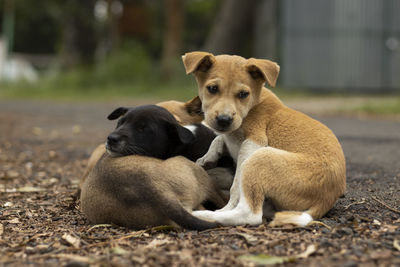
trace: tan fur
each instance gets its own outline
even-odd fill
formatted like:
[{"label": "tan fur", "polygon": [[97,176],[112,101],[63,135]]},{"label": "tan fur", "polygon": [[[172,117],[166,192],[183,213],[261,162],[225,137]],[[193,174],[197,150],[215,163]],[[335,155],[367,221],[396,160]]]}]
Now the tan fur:
[{"label": "tan fur", "polygon": [[[224,134],[231,136],[237,136],[236,140],[250,140],[262,147],[240,162],[242,173],[241,184],[244,195],[253,213],[259,213],[265,198],[270,199],[278,210],[283,211],[277,213],[272,225],[276,226],[285,223],[292,223],[291,217],[299,213],[294,211],[305,211],[315,219],[324,215],[334,204],[337,199],[345,192],[346,184],[346,173],[345,160],[341,146],[334,134],[323,124],[301,113],[287,107],[269,90],[263,87],[264,83],[274,86],[279,73],[279,66],[275,63],[267,60],[255,59],[245,59],[241,57],[224,55],[217,56],[204,52],[191,52],[182,57],[187,72],[195,75],[199,89],[199,95],[202,102],[206,123],[213,128],[217,126],[216,117],[222,113],[233,117],[233,122],[231,126]],[[219,93],[211,94],[206,90],[209,84],[219,86]],[[238,99],[237,94],[243,90],[251,93],[246,99]]]},{"label": "tan fur", "polygon": [[204,118],[201,109],[201,102],[198,96],[186,102],[175,101],[175,100],[161,102],[155,105],[161,106],[166,109],[171,113],[172,113],[179,124],[184,125],[192,124],[197,123],[201,123]]},{"label": "tan fur", "polygon": [[208,199],[218,200],[215,204],[220,207],[225,203],[219,196],[212,180],[201,167],[183,157],[175,157],[165,160],[135,155],[122,157],[114,157],[104,154],[99,160],[82,184],[81,199],[81,208],[91,223],[113,223],[137,229],[166,224],[175,225],[167,216],[168,212],[160,212],[161,205],[171,209],[176,201],[189,213],[194,208],[199,208],[202,202]]},{"label": "tan fur", "polygon": [[[90,173],[96,164],[97,162],[106,151],[105,144],[99,144],[92,153],[88,161],[87,166],[83,175],[80,180],[79,187],[80,190],[82,187],[82,185],[87,178]],[[80,191],[77,193],[80,194]]]}]

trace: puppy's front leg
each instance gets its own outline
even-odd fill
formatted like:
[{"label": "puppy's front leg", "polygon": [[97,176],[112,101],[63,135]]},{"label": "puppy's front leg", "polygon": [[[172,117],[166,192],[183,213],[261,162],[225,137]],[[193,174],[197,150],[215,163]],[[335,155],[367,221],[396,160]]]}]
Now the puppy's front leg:
[{"label": "puppy's front leg", "polygon": [[231,210],[236,207],[240,199],[240,183],[242,166],[243,162],[247,159],[256,151],[260,148],[264,147],[264,146],[257,143],[252,140],[248,139],[247,139],[241,144],[240,148],[237,161],[237,167],[233,183],[230,190],[230,198],[226,206],[221,209],[217,210],[217,212],[220,212],[224,211]]},{"label": "puppy's front leg", "polygon": [[197,164],[205,168],[208,168],[217,162],[220,157],[224,154],[225,149],[225,145],[224,140],[222,135],[218,135],[212,142],[207,153],[196,161]]}]

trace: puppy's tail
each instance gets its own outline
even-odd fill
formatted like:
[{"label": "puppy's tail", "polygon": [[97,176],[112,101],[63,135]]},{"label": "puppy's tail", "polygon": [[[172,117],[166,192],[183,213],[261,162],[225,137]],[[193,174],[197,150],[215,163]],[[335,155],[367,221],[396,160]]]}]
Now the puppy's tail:
[{"label": "puppy's tail", "polygon": [[219,223],[202,220],[194,216],[186,210],[184,209],[179,200],[169,198],[154,204],[158,206],[159,212],[180,226],[186,229],[191,230],[196,230],[200,231],[212,228],[216,228],[220,226]]},{"label": "puppy's tail", "polygon": [[309,224],[313,219],[311,215],[306,211],[307,212],[289,211],[283,211],[279,212],[276,212],[274,217],[272,221],[268,226],[275,227],[283,225],[292,224],[298,226],[303,227]]}]

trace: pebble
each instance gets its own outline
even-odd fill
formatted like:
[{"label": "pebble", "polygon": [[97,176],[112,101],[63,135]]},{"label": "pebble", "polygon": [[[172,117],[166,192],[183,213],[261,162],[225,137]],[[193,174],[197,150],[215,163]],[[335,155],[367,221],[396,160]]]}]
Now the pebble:
[{"label": "pebble", "polygon": [[325,234],[328,234],[332,231],[327,228],[323,228],[322,227],[321,232]]},{"label": "pebble", "polygon": [[344,262],[343,267],[354,267],[358,266],[357,262],[353,261],[349,261],[345,263]]},{"label": "pebble", "polygon": [[338,233],[344,235],[351,235],[353,234],[353,230],[351,228],[345,227],[341,227],[343,228],[338,229]]}]

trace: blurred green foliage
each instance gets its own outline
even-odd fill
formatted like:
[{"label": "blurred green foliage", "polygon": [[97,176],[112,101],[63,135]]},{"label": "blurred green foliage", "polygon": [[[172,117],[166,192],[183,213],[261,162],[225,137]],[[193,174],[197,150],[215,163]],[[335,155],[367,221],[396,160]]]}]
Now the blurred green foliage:
[{"label": "blurred green foliage", "polygon": [[162,81],[159,65],[151,59],[146,49],[140,43],[130,42],[122,45],[120,49],[112,53],[103,60],[92,66],[86,67],[81,66],[70,70],[54,73],[54,70],[43,75],[43,77],[36,83],[19,82],[15,83],[4,83],[0,85],[0,97],[17,98],[28,98],[87,99],[99,100],[104,99],[130,97],[140,97],[166,99],[176,99],[185,100],[194,96],[197,92],[195,80],[191,76],[186,76],[182,63],[177,61],[172,67],[179,68],[177,72],[181,74],[174,79],[170,79],[167,81]]},{"label": "blurred green foliage", "polygon": [[[34,84],[22,81],[14,83],[0,82],[0,97],[27,98],[60,98],[83,99],[104,99],[126,97],[154,97],[164,99],[174,98],[184,100],[194,96],[197,92],[195,79],[186,75],[180,57],[176,57],[176,62],[171,63],[174,75],[166,80],[161,74],[160,59],[163,47],[163,34],[165,25],[164,16],[164,1],[147,1],[138,0],[134,3],[146,6],[150,20],[150,35],[146,38],[141,38],[137,36],[121,35],[120,43],[110,51],[103,52],[101,56],[96,55],[93,64],[86,64],[70,66],[65,64],[64,60],[71,56],[65,48],[65,26],[69,23],[67,19],[69,13],[73,12],[80,4],[79,0],[71,1],[67,3],[60,0],[43,0],[37,1],[14,0],[16,20],[15,27],[15,41],[14,52],[33,54],[53,54],[57,60],[49,67],[40,67],[40,80]],[[192,51],[201,47],[213,24],[220,2],[216,0],[199,1],[195,0],[185,1],[184,9],[185,23],[182,44],[182,51]],[[98,22],[94,25],[98,44],[107,40],[107,29],[103,29],[104,25]],[[3,5],[0,5],[0,25],[2,16]],[[121,0],[126,3],[133,2],[129,0]],[[91,16],[87,16],[87,20],[92,20]]]},{"label": "blurred green foliage", "polygon": [[354,110],[355,112],[359,112],[368,114],[385,115],[400,114],[400,97],[393,96],[393,97],[388,98],[384,99],[380,99],[368,101],[368,102],[361,105],[355,107]]}]

